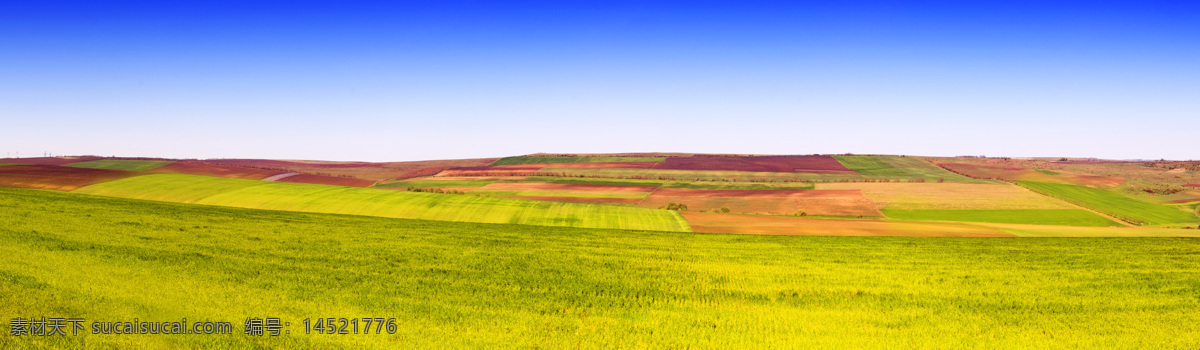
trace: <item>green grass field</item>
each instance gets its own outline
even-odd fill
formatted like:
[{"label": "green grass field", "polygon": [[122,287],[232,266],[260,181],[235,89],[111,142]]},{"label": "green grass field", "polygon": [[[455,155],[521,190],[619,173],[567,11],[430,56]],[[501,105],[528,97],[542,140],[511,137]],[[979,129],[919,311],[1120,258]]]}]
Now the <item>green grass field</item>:
[{"label": "green grass field", "polygon": [[88,186],[74,192],[106,196],[248,208],[434,220],[602,228],[640,229],[670,231],[690,231],[687,223],[678,213],[662,210],[608,206],[595,204],[546,202],[462,195],[439,194],[294,183],[270,182],[174,174],[140,176]]},{"label": "green grass field", "polygon": [[[973,238],[823,237],[720,235],[463,223],[256,210],[145,201],[36,190],[0,189],[0,303],[0,323],[16,317],[77,317],[92,321],[225,321],[234,324],[234,335],[92,335],[13,338],[5,325],[0,333],[0,348],[432,348],[844,348],[867,349],[926,348],[1057,348],[1192,349],[1200,340],[1200,239],[1170,238]],[[396,334],[304,335],[304,318],[396,317]],[[291,333],[272,338],[242,335],[246,317],[280,317]]]},{"label": "green grass field", "polygon": [[1089,211],[1080,209],[1035,209],[1013,210],[905,210],[883,209],[882,211],[887,217],[904,220],[941,221],[1003,223],[1045,225],[1058,225],[1092,227],[1120,226],[1120,224]]},{"label": "green grass field", "polygon": [[415,180],[413,181],[406,181],[383,184],[378,184],[371,187],[390,188],[406,188],[410,187],[427,188],[443,188],[452,187],[473,188],[482,187],[497,181],[498,180]]},{"label": "green grass field", "polygon": [[1134,223],[1144,223],[1148,225],[1156,225],[1200,222],[1200,218],[1194,214],[1174,207],[1141,201],[1118,194],[1107,190],[1064,184],[1019,181],[1018,184],[1029,189],[1110,215]]},{"label": "green grass field", "polygon": [[489,165],[510,165],[533,164],[564,163],[583,163],[606,162],[660,162],[665,160],[665,157],[553,157],[531,156],[518,156],[514,157],[508,157],[502,158]]},{"label": "green grass field", "polygon": [[102,160],[88,161],[63,165],[69,167],[102,169],[132,171],[142,171],[154,169],[174,162],[170,161],[131,160],[118,160],[106,159]]},{"label": "green grass field", "polygon": [[23,165],[23,163],[0,163],[0,166],[19,165]]}]

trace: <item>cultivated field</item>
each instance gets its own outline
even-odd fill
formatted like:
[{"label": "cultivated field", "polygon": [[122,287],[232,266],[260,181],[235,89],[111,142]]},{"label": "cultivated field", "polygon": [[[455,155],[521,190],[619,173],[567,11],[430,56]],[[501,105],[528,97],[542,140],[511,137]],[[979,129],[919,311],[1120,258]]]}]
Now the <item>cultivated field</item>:
[{"label": "cultivated field", "polygon": [[[1176,238],[1029,238],[813,237],[676,233],[426,221],[187,205],[34,190],[0,189],[0,255],[0,314],[7,315],[82,317],[89,321],[151,320],[227,321],[235,324],[235,335],[13,337],[0,333],[0,348],[792,348],[1194,348],[1200,341],[1200,307],[1194,290],[1200,270],[1200,240]],[[396,317],[395,334],[304,335],[303,320],[326,317]],[[247,317],[279,317],[290,324],[287,337],[254,337],[239,333]],[[1094,228],[1085,230],[1148,232],[1154,229]],[[957,225],[967,234],[970,225],[928,223],[928,227]]]},{"label": "cultivated field", "polygon": [[595,156],[564,157],[546,156],[518,156],[516,157],[508,157],[502,158],[490,164],[494,166],[509,165],[534,164],[559,163],[598,163],[621,162],[661,162],[666,158],[662,157],[629,157]]},{"label": "cultivated field", "polygon": [[69,191],[93,184],[119,179],[134,175],[130,172],[114,170],[79,168],[45,165],[9,165],[0,168],[0,186],[7,187],[49,189],[54,190]]},{"label": "cultivated field", "polygon": [[602,228],[614,228],[671,231],[688,231],[687,223],[676,212],[589,204],[545,202],[461,195],[451,195],[292,183],[269,182],[188,175],[161,174],[141,176],[89,186],[75,191],[79,193],[117,197],[259,209],[363,215],[399,218],[412,218],[433,220]]},{"label": "cultivated field", "polygon": [[171,161],[135,160],[104,159],[102,160],[87,161],[63,165],[69,167],[116,170],[133,171],[144,171],[153,169],[170,164]]},{"label": "cultivated field", "polygon": [[1200,218],[1193,213],[1173,207],[1159,204],[1144,202],[1106,190],[1073,185],[1035,182],[1017,182],[1022,186],[1037,192],[1058,198],[1117,218],[1135,224],[1162,225],[1200,222]]},{"label": "cultivated field", "polygon": [[663,188],[656,191],[637,205],[644,208],[658,208],[673,203],[686,204],[691,211],[716,211],[724,207],[729,208],[732,213],[767,214],[772,215],[798,215],[796,211],[802,211],[807,215],[852,216],[881,216],[873,203],[856,190],[716,190]]}]

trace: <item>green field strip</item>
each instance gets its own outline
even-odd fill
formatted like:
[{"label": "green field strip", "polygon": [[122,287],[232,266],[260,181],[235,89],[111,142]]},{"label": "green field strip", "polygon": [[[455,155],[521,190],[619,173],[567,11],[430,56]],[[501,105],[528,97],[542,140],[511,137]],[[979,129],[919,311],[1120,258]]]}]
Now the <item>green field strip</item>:
[{"label": "green field strip", "polygon": [[407,188],[411,187],[424,188],[476,188],[485,186],[497,182],[497,180],[416,180],[414,181],[406,181],[383,184],[377,184],[371,187],[390,188]]},{"label": "green field strip", "polygon": [[599,205],[587,203],[562,203],[462,195],[437,194],[295,183],[269,182],[176,174],[140,176],[98,184],[79,189],[78,193],[130,198],[259,209],[359,215],[432,220],[580,227],[672,231],[690,231],[687,223],[678,213],[660,210]]},{"label": "green field strip", "polygon": [[63,165],[69,167],[87,168],[116,170],[133,171],[144,171],[154,169],[174,162],[170,161],[133,160],[118,160],[106,159],[104,160],[87,161]]},{"label": "green field strip", "polygon": [[1079,226],[1086,227],[1103,227],[1120,226],[1122,225],[1109,219],[1086,210],[1078,209],[1028,209],[1006,210],[906,210],[882,209],[883,214],[890,218],[905,220],[969,222],[1045,225]]},{"label": "green field strip", "polygon": [[639,186],[658,187],[663,185],[664,181],[652,180],[628,179],[612,179],[590,178],[564,177],[542,176],[531,176],[524,179],[516,180],[507,180],[502,182],[517,182],[524,183],[528,182],[539,183],[566,184],[610,185],[631,186]]},{"label": "green field strip", "polygon": [[25,165],[27,164],[21,163],[0,163],[0,166],[20,165]]},{"label": "green field strip", "polygon": [[644,198],[651,193],[633,194],[592,193],[577,193],[555,192],[504,191],[480,190],[474,190],[467,193],[471,194],[492,195],[523,196],[535,196],[558,197],[600,198],[635,198],[639,199]]},{"label": "green field strip", "polygon": [[1108,190],[1065,184],[1019,181],[1018,184],[1035,192],[1056,198],[1135,224],[1156,225],[1200,222],[1200,217],[1192,213],[1170,206],[1136,200]]},{"label": "green field strip", "polygon": [[661,162],[665,160],[665,157],[552,157],[530,156],[517,156],[515,157],[508,157],[502,158],[490,164],[491,166],[504,165],[541,164],[556,163],[583,163],[606,162]]}]

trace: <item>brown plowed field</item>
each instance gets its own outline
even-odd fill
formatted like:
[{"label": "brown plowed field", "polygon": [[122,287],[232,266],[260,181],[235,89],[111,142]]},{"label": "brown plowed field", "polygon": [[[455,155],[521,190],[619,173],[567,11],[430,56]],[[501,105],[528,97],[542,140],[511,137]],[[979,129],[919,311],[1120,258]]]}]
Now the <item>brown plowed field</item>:
[{"label": "brown plowed field", "polygon": [[821,173],[842,174],[855,174],[854,172],[846,168],[832,156],[696,156],[685,158],[669,158],[653,167],[659,169],[734,171],[761,172]]},{"label": "brown plowed field", "polygon": [[324,176],[305,174],[299,174],[276,180],[279,182],[304,183],[342,186],[357,187],[369,187],[375,185],[374,181],[352,178]]},{"label": "brown plowed field", "polygon": [[538,169],[529,170],[515,169],[497,169],[493,168],[485,169],[472,169],[451,168],[442,171],[433,176],[440,177],[476,177],[480,176],[495,177],[527,176],[531,176],[538,172]]},{"label": "brown plowed field", "polygon": [[642,199],[636,198],[602,198],[580,197],[568,197],[546,196],[517,196],[501,195],[493,197],[502,198],[523,199],[527,200],[550,201],[579,202],[606,203],[638,203]]},{"label": "brown plowed field", "polygon": [[110,181],[137,175],[137,173],[133,172],[114,170],[66,167],[49,165],[14,165],[0,167],[0,186],[12,187],[46,189],[64,191],[70,191],[93,184]]},{"label": "brown plowed field", "polygon": [[1182,186],[1184,186],[1184,187],[1200,189],[1200,184],[1187,184]]},{"label": "brown plowed field", "polygon": [[713,190],[691,189],[670,189],[664,188],[656,191],[639,203],[638,207],[657,208],[673,203],[685,204],[693,211],[718,209],[722,207],[729,207],[733,213],[769,214],[774,215],[792,215],[798,210],[803,210],[809,215],[852,216],[882,216],[874,203],[864,196],[860,190]]},{"label": "brown plowed field", "polygon": [[682,212],[694,232],[713,233],[774,235],[862,236],[902,236],[925,237],[1014,237],[1012,235],[993,228],[968,224],[891,221],[819,219],[783,217]]},{"label": "brown plowed field", "polygon": [[[587,168],[630,168],[637,169],[654,168],[657,162],[585,162],[583,163],[557,163],[529,164],[530,165],[536,165],[540,168],[549,167],[564,167]],[[504,165],[500,166],[495,166],[495,168],[503,168],[519,166],[521,165]]]},{"label": "brown plowed field", "polygon": [[1187,203],[1200,201],[1200,198],[1190,198],[1186,199],[1182,199],[1163,202],[1164,203],[1172,204]]},{"label": "brown plowed field", "polygon": [[12,163],[36,165],[63,165],[80,162],[105,159],[101,157],[38,157],[34,158],[6,158],[0,159],[0,163]]},{"label": "brown plowed field", "polygon": [[148,171],[151,173],[170,173],[200,175],[230,178],[258,180],[281,173],[279,171],[230,166],[193,162],[176,162]]},{"label": "brown plowed field", "polygon": [[625,194],[648,193],[655,190],[656,186],[603,185],[581,184],[563,184],[541,183],[492,183],[477,189],[482,190],[505,191],[532,192],[549,192],[572,193],[598,193]]}]

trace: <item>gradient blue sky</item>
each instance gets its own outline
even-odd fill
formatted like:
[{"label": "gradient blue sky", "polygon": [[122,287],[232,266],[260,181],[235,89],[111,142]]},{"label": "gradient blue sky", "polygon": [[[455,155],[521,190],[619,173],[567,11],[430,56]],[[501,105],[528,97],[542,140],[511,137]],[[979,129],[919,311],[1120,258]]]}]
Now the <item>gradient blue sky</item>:
[{"label": "gradient blue sky", "polygon": [[1200,3],[1187,1],[1071,2],[1033,1],[511,1],[318,2],[8,1],[0,3],[0,126],[0,152],[25,156],[81,154],[203,158],[228,157],[388,161],[502,156],[538,152],[606,152],[659,151],[784,154],[839,153],[1200,159]]}]

